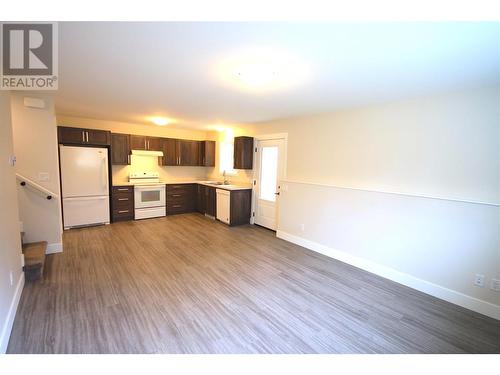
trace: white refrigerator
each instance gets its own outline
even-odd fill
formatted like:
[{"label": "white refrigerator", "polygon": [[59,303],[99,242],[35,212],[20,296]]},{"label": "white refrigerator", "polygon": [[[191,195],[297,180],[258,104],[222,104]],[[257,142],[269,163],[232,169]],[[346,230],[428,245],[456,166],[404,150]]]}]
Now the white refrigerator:
[{"label": "white refrigerator", "polygon": [[108,148],[81,147],[67,146],[60,145],[60,160],[64,229],[76,227],[102,224],[106,224],[110,223],[109,202],[108,165]]}]

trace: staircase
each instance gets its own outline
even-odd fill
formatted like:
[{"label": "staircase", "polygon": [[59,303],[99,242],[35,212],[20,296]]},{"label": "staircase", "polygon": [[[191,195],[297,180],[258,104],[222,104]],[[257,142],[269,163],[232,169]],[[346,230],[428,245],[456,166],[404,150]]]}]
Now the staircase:
[{"label": "staircase", "polygon": [[40,242],[36,242],[24,244],[22,246],[22,251],[24,255],[24,259],[25,263],[23,269],[25,273],[25,280],[31,282],[43,279],[43,274],[45,259],[45,253],[47,246],[47,241],[42,241]]}]

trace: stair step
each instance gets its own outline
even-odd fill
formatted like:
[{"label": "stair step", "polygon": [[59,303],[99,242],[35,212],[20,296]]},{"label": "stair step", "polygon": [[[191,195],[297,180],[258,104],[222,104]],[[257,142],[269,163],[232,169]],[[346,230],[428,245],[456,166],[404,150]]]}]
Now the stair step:
[{"label": "stair step", "polygon": [[43,278],[43,272],[45,260],[45,253],[47,246],[47,241],[40,241],[42,242],[27,243],[22,246],[24,256],[25,266],[24,268],[25,272],[25,279],[28,281],[35,281],[39,279]]}]

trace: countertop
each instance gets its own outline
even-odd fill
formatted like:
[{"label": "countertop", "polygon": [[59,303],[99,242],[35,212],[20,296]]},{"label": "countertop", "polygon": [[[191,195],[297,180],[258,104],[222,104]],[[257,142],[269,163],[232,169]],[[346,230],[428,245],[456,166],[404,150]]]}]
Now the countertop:
[{"label": "countertop", "polygon": [[[160,184],[199,184],[207,186],[214,187],[218,189],[229,190],[229,191],[236,190],[251,190],[252,188],[251,184],[239,184],[219,185],[215,185],[209,181],[202,181],[196,180],[188,181],[184,180],[178,181],[173,180],[171,181],[161,181]],[[126,181],[122,182],[113,182],[113,186],[132,186],[136,184]],[[155,182],[151,184],[156,184]]]}]

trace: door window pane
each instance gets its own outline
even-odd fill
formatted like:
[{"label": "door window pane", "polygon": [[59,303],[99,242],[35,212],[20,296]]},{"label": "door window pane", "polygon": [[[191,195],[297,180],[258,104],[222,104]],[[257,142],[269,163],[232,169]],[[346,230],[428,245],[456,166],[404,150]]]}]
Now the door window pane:
[{"label": "door window pane", "polygon": [[160,201],[160,191],[156,190],[152,191],[145,191],[141,192],[141,201],[144,202],[153,202]]},{"label": "door window pane", "polygon": [[261,167],[261,174],[260,199],[271,201],[275,202],[276,198],[275,192],[277,191],[277,178],[278,156],[278,146],[270,146],[262,148]]}]

